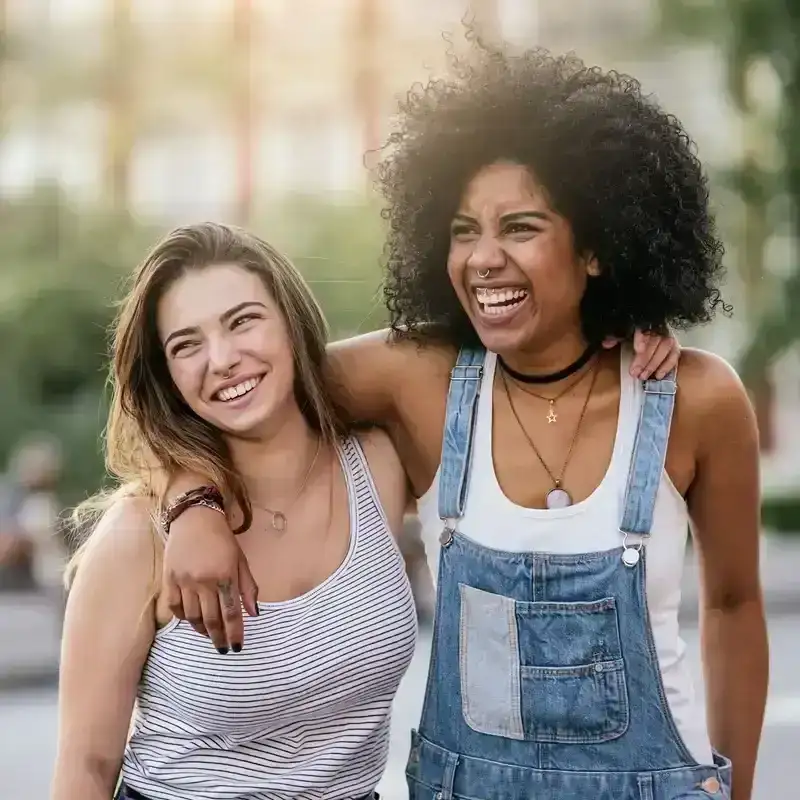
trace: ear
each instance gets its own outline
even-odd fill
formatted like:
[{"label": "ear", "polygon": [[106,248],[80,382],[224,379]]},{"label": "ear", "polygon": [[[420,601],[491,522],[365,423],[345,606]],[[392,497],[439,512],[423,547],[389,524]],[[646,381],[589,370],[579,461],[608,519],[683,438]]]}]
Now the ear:
[{"label": "ear", "polygon": [[596,257],[592,255],[586,259],[586,270],[587,274],[591,277],[596,277],[600,276],[601,272],[600,266],[598,261]]}]

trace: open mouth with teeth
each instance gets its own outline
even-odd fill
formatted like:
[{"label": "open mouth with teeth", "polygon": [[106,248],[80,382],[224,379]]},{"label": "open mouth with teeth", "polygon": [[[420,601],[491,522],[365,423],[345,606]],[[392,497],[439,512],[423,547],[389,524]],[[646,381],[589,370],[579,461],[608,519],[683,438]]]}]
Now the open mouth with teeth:
[{"label": "open mouth with teeth", "polygon": [[503,287],[493,288],[477,287],[474,293],[483,313],[491,315],[502,315],[514,310],[526,300],[529,294],[527,289],[516,287]]},{"label": "open mouth with teeth", "polygon": [[220,390],[214,394],[214,399],[224,402],[229,402],[237,399],[251,392],[262,381],[262,376],[248,379],[234,386],[225,388]]}]

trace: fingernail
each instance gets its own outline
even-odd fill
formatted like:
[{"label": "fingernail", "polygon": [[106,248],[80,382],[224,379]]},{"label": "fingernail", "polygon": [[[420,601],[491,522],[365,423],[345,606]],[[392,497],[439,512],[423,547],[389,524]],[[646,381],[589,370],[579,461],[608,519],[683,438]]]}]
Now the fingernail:
[{"label": "fingernail", "polygon": [[226,647],[219,647],[221,648],[217,648],[218,653],[222,655],[224,655],[228,653],[228,648]]},{"label": "fingernail", "polygon": [[638,378],[641,374],[642,370],[640,367],[634,367],[631,369],[631,373],[634,378]]},{"label": "fingernail", "polygon": [[236,653],[240,653],[242,649],[242,645],[238,643],[231,645],[232,652]]}]

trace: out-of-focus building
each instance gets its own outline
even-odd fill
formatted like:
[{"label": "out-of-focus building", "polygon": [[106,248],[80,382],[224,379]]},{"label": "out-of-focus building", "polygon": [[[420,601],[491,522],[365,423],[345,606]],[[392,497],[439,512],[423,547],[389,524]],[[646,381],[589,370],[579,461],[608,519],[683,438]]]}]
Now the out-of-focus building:
[{"label": "out-of-focus building", "polygon": [[[587,61],[632,74],[684,123],[698,143],[700,157],[713,172],[738,161],[747,146],[745,125],[728,99],[724,59],[712,42],[668,46],[657,34],[658,0],[279,0],[1,0],[0,27],[5,29],[8,51],[0,78],[0,194],[21,194],[39,182],[57,181],[79,200],[121,203],[140,217],[165,222],[207,217],[246,221],[287,196],[298,193],[360,199],[370,190],[364,156],[383,142],[399,100],[414,83],[444,69],[448,45],[442,35],[449,31],[458,47],[460,20],[472,16],[487,37],[501,37],[515,46],[544,45],[555,51],[574,51]],[[748,314],[739,314],[731,321],[723,320],[687,339],[730,358],[737,354],[748,331]],[[795,483],[794,446],[782,433],[764,461],[767,484]],[[780,383],[775,393],[775,424],[783,431],[800,430],[791,420],[798,405],[794,379]],[[751,294],[740,282],[735,243],[726,295],[734,304]],[[739,237],[739,216],[727,213],[723,237],[730,242]]]},{"label": "out-of-focus building", "polygon": [[232,214],[245,191],[252,191],[256,205],[296,192],[362,193],[368,189],[363,154],[381,144],[398,99],[412,84],[443,68],[447,46],[441,34],[456,31],[464,16],[472,14],[489,36],[498,35],[519,46],[540,43],[558,50],[573,49],[588,60],[632,70],[687,121],[708,154],[724,158],[732,147],[720,67],[710,48],[704,53],[658,53],[636,44],[652,34],[654,8],[650,0],[562,0],[558,3],[530,0],[236,0],[5,0],[6,30],[13,49],[3,111],[5,128],[0,155],[0,188],[18,192],[38,181],[56,179],[87,199],[101,199],[114,165],[113,150],[128,147],[127,201],[138,214],[160,218]]}]

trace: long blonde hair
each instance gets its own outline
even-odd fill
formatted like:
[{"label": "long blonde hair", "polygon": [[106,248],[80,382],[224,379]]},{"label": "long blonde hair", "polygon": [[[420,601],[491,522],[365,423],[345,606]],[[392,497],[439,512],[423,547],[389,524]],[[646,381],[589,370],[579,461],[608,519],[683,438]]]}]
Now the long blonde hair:
[{"label": "long blonde hair", "polygon": [[[310,427],[319,433],[324,442],[332,443],[345,432],[344,418],[325,390],[323,375],[328,328],[320,308],[303,277],[286,257],[262,240],[238,228],[216,223],[205,223],[176,228],[156,245],[136,270],[113,327],[113,352],[109,381],[113,390],[105,438],[106,469],[115,480],[116,488],[92,496],[75,510],[73,517],[77,530],[91,531],[104,512],[119,498],[131,496],[149,498],[155,515],[161,510],[170,476],[180,471],[203,475],[220,489],[228,503],[234,500],[242,515],[241,531],[252,523],[252,510],[243,481],[233,466],[229,449],[219,430],[193,413],[174,386],[156,327],[156,313],[159,300],[170,286],[186,272],[222,263],[234,263],[258,275],[283,315],[293,351],[295,372],[294,389],[298,405]],[[69,587],[81,559],[92,540],[87,534],[67,567],[65,581]]]}]

